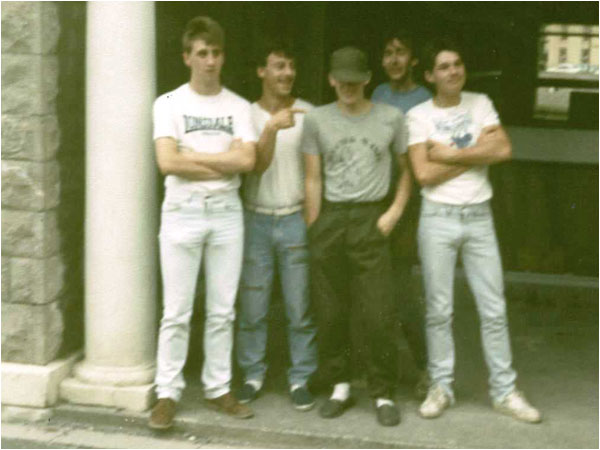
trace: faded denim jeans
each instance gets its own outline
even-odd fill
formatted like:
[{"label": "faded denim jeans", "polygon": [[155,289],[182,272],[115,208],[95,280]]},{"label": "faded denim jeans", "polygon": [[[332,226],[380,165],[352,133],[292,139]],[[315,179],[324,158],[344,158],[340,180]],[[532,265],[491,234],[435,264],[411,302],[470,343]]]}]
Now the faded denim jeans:
[{"label": "faded denim jeans", "polygon": [[266,373],[267,319],[275,270],[278,270],[287,322],[287,334],[291,363],[288,372],[288,381],[291,386],[295,384],[304,385],[317,367],[316,328],[313,320],[309,297],[309,273],[308,248],[305,225],[301,212],[285,215],[274,215],[262,214],[245,210],[245,245],[244,262],[240,287],[240,303],[237,340],[237,361],[243,372],[245,381],[252,380],[263,381]]},{"label": "faded denim jeans", "polygon": [[158,398],[168,397],[178,401],[185,386],[182,372],[188,349],[191,319],[198,275],[202,261],[205,269],[206,291],[204,342],[204,360],[202,379],[206,398],[216,398],[230,391],[231,372],[231,356],[233,344],[233,324],[235,316],[235,303],[241,270],[243,251],[243,212],[237,190],[208,196],[201,193],[167,193],[162,206],[161,228],[159,236],[163,289],[163,313],[160,325],[157,362],[156,389]]},{"label": "faded denim jeans", "polygon": [[419,254],[421,259],[427,307],[426,320],[426,329],[428,349],[428,367],[433,383],[440,385],[453,400],[454,363],[455,359],[452,331],[453,303],[453,283],[457,257],[460,253],[469,286],[474,296],[481,323],[481,335],[485,359],[489,372],[489,391],[493,400],[503,400],[515,387],[516,374],[512,367],[512,358],[509,340],[501,261],[489,202],[464,206],[457,206],[433,202],[423,198],[418,232]]}]

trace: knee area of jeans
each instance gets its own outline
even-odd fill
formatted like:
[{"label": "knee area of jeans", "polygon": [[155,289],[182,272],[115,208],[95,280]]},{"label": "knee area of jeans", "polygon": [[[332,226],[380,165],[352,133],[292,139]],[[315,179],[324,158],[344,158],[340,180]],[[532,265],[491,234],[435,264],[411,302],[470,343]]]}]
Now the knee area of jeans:
[{"label": "knee area of jeans", "polygon": [[312,320],[306,318],[299,321],[288,321],[287,325],[287,329],[291,332],[298,334],[312,334],[316,333],[316,328]]},{"label": "knee area of jeans", "polygon": [[452,322],[453,318],[453,312],[427,312],[426,317],[425,316],[427,326],[445,325]]},{"label": "knee area of jeans", "polygon": [[481,315],[480,320],[483,327],[503,328],[503,327],[507,326],[507,318],[506,314],[502,313],[496,314],[487,314]]},{"label": "knee area of jeans", "polygon": [[234,322],[235,318],[235,312],[227,312],[229,313],[221,312],[206,313],[206,324],[207,326],[211,325],[230,324]]},{"label": "knee area of jeans", "polygon": [[267,291],[270,287],[269,283],[265,282],[262,283],[255,280],[249,281],[242,279],[239,289],[242,297],[246,294],[261,292],[260,293]]},{"label": "knee area of jeans", "polygon": [[191,310],[181,313],[177,313],[165,312],[161,320],[161,328],[177,326],[184,327],[188,327],[190,323],[191,318],[193,311]]},{"label": "knee area of jeans", "polygon": [[248,311],[244,311],[238,315],[238,328],[241,330],[253,330],[259,328],[265,324],[267,320],[268,310],[263,311],[248,313]]}]

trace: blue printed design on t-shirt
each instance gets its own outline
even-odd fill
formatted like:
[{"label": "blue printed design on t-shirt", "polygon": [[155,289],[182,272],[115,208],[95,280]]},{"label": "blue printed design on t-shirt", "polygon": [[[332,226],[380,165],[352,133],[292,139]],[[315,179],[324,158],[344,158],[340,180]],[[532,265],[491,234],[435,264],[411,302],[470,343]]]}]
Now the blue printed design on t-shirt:
[{"label": "blue printed design on t-shirt", "polygon": [[469,131],[473,123],[470,114],[462,113],[449,117],[445,117],[434,121],[435,124],[436,134],[447,137],[455,144],[457,148],[464,148],[469,146],[472,144],[473,134]]},{"label": "blue printed design on t-shirt", "polygon": [[460,136],[453,136],[451,140],[455,143],[458,148],[463,148],[468,147],[471,141],[472,137],[471,133],[467,133],[467,134]]}]

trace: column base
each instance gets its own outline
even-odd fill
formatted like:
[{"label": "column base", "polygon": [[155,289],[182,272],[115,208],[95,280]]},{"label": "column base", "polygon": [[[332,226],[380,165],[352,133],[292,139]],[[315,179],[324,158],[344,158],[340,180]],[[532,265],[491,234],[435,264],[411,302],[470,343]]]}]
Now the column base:
[{"label": "column base", "polygon": [[155,372],[155,366],[153,362],[136,366],[126,366],[122,367],[108,366],[98,366],[90,363],[87,359],[75,365],[73,371],[73,375],[84,383],[89,384],[106,385],[123,387],[130,386],[137,386],[149,384],[153,383]]},{"label": "column base", "polygon": [[59,397],[59,385],[70,374],[76,360],[80,357],[79,352],[67,358],[54,361],[44,366],[4,362],[1,366],[2,394],[2,405],[42,408],[54,405]]},{"label": "column base", "polygon": [[81,381],[75,378],[68,378],[61,383],[60,388],[60,398],[72,403],[90,405],[121,408],[133,411],[144,411],[150,408],[154,399],[153,384],[140,385],[134,386],[117,386],[90,384]]}]

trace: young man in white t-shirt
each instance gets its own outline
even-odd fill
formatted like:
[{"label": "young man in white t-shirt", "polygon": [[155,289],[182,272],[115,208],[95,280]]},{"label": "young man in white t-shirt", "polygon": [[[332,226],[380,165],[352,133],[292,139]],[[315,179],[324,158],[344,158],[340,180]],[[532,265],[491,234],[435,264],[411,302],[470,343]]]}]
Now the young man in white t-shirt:
[{"label": "young man in white t-shirt", "polygon": [[274,40],[263,44],[257,66],[257,74],[262,83],[262,94],[259,100],[252,104],[252,116],[255,130],[260,136],[257,146],[256,165],[254,171],[246,175],[244,185],[245,227],[245,248],[240,293],[237,342],[237,360],[245,379],[237,397],[242,404],[254,400],[262,387],[266,373],[267,319],[274,275],[278,271],[287,322],[287,335],[291,364],[288,370],[288,380],[292,404],[297,410],[308,411],[316,404],[306,383],[317,368],[316,331],[309,302],[309,286],[308,245],[302,211],[304,196],[304,172],[300,143],[303,125],[304,113],[313,108],[312,104],[291,95],[296,73],[293,51],[286,42]]},{"label": "young man in white t-shirt", "polygon": [[251,171],[254,167],[256,136],[252,127],[249,103],[221,85],[220,74],[224,59],[224,34],[219,24],[207,17],[196,17],[189,22],[183,36],[183,60],[190,69],[190,82],[159,97],[154,104],[154,134],[157,163],[165,179],[166,191],[162,209],[159,239],[163,287],[163,313],[160,325],[155,385],[158,401],[152,412],[149,423],[152,428],[165,429],[171,427],[177,403],[185,386],[182,372],[187,354],[190,326],[198,272],[202,262],[205,268],[206,294],[204,345],[204,360],[202,379],[207,406],[238,418],[248,418],[254,414],[247,406],[239,404],[230,391],[234,309],[242,263],[243,241],[243,218],[241,201],[238,194],[240,183],[239,173]]},{"label": "young man in white t-shirt", "polygon": [[484,95],[462,91],[466,77],[466,71],[459,51],[453,43],[442,40],[430,43],[423,56],[426,80],[436,88],[434,98],[415,107],[408,112],[409,140],[409,154],[416,180],[422,185],[422,202],[418,234],[418,241],[427,303],[426,328],[428,347],[428,366],[433,385],[419,410],[420,415],[425,418],[438,417],[453,401],[454,345],[452,335],[453,283],[456,260],[460,253],[469,285],[475,297],[480,318],[482,342],[489,373],[490,396],[496,409],[519,420],[532,423],[541,421],[541,415],[516,388],[508,331],[501,263],[490,206],[492,188],[488,178],[488,165],[511,159],[511,145],[490,99]]}]

